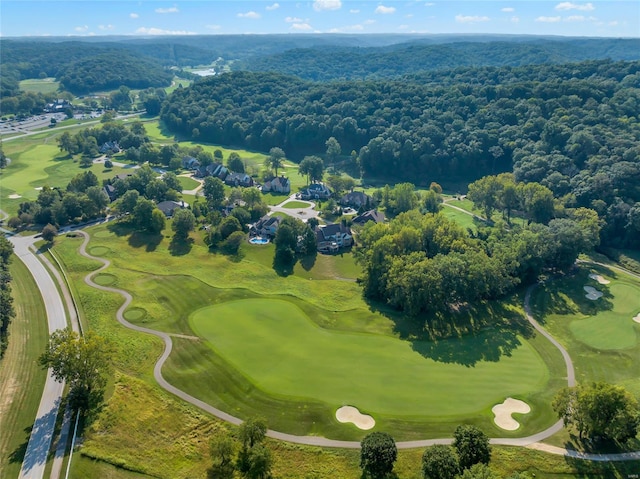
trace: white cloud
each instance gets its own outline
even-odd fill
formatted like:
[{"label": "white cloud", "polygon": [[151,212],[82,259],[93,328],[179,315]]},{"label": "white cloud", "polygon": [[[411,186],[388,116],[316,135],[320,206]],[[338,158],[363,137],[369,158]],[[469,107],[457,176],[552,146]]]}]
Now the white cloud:
[{"label": "white cloud", "polygon": [[206,28],[210,30],[217,30],[221,29],[221,26],[216,24],[209,24],[211,25],[206,25]]},{"label": "white cloud", "polygon": [[135,19],[139,18],[139,14],[137,13],[130,13],[129,16],[130,18]]},{"label": "white cloud", "polygon": [[295,17],[286,17],[285,20],[285,22],[290,23],[303,23],[304,21],[303,19]]},{"label": "white cloud", "polygon": [[414,14],[409,14],[405,15],[405,18],[413,18],[414,16]]},{"label": "white cloud", "polygon": [[364,30],[364,29],[363,25],[359,24],[355,24],[357,25],[353,25],[339,28],[334,28],[329,30],[329,33],[340,33],[355,32],[359,32]]},{"label": "white cloud", "polygon": [[545,16],[541,16],[535,19],[536,22],[549,23],[556,23],[561,21],[561,17],[560,16],[552,17]]},{"label": "white cloud", "polygon": [[181,30],[168,30],[152,27],[150,28],[142,27],[137,29],[135,33],[139,34],[150,35],[195,35],[197,32],[193,32]]},{"label": "white cloud", "polygon": [[341,0],[314,0],[313,7],[315,11],[337,10],[341,8],[342,4]]},{"label": "white cloud", "polygon": [[585,17],[581,15],[573,15],[575,16],[570,16],[565,18],[565,21],[570,22],[581,22],[585,20]]},{"label": "white cloud", "polygon": [[620,23],[617,21],[610,21],[608,24],[608,26],[616,26]]},{"label": "white cloud", "polygon": [[310,31],[314,29],[308,24],[306,23],[295,23],[291,25],[291,29],[293,30],[300,31]]},{"label": "white cloud", "polygon": [[484,22],[490,21],[490,18],[486,16],[470,16],[456,15],[455,20],[459,23],[467,23],[471,24],[475,23]]},{"label": "white cloud", "polygon": [[520,19],[519,17],[514,15],[514,16],[511,17],[510,21],[513,23],[519,23]]},{"label": "white cloud", "polygon": [[171,7],[169,8],[158,8],[154,11],[157,13],[161,14],[178,13],[179,11],[180,10],[176,7]]},{"label": "white cloud", "polygon": [[501,11],[507,13],[511,13],[515,11],[516,10],[512,7],[504,7],[506,8],[502,8]]},{"label": "white cloud", "polygon": [[275,3],[271,5],[265,7],[266,10],[269,11],[277,10],[281,6],[277,3]]},{"label": "white cloud", "polygon": [[427,7],[430,7],[435,6],[435,3],[429,2],[427,3],[425,3],[426,8]]},{"label": "white cloud", "polygon": [[399,30],[406,30],[410,27],[407,25],[403,24],[398,27]]},{"label": "white cloud", "polygon": [[106,25],[100,25],[97,27],[101,30],[113,30],[114,28],[114,26],[110,24]]},{"label": "white cloud", "polygon": [[352,9],[348,12],[352,14],[356,14],[360,13],[360,10],[356,9]]},{"label": "white cloud", "polygon": [[580,4],[569,2],[562,2],[557,4],[555,8],[557,10],[565,11],[566,10],[593,11],[595,8],[592,3]]},{"label": "white cloud", "polygon": [[363,22],[364,25],[369,25],[377,23],[375,22],[377,21],[372,19],[368,19]]},{"label": "white cloud", "polygon": [[374,12],[377,14],[391,14],[395,13],[396,9],[395,7],[387,7],[383,5],[379,5],[375,10]]},{"label": "white cloud", "polygon": [[262,16],[258,13],[254,11],[248,11],[250,12],[243,13],[239,13],[238,12],[237,17],[241,18],[256,19],[262,18],[260,17]]},{"label": "white cloud", "polygon": [[75,31],[80,32],[85,32],[90,28],[86,25],[82,25],[84,26],[79,26],[74,28]]}]

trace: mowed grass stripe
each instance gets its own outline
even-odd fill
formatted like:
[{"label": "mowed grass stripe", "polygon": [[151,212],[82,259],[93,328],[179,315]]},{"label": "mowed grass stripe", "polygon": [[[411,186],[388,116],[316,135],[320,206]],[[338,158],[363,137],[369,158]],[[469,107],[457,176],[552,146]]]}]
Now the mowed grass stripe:
[{"label": "mowed grass stripe", "polygon": [[48,340],[48,332],[44,305],[34,280],[22,262],[15,257],[10,268],[13,279],[12,286],[16,315],[9,328],[10,335],[8,347],[0,365],[0,469],[2,477],[17,477],[21,466],[30,432],[30,428],[34,422],[47,373],[37,364],[37,357],[43,352]]},{"label": "mowed grass stripe", "polygon": [[[284,300],[262,299],[247,299],[204,308],[191,316],[194,331],[212,344],[215,349],[261,388],[273,394],[315,399],[336,406],[352,404],[372,413],[406,416],[462,415],[479,411],[510,395],[525,395],[536,390],[548,380],[548,371],[540,357],[526,341],[508,357],[502,357],[498,362],[479,362],[472,368],[452,363],[438,363],[413,350],[410,343],[387,336],[338,332],[320,329],[296,306]],[[460,347],[473,347],[460,340]]]}]

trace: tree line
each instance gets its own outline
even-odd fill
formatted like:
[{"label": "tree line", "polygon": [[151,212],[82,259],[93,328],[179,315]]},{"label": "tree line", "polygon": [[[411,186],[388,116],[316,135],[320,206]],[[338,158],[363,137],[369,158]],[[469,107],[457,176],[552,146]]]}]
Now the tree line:
[{"label": "tree line", "polygon": [[481,66],[514,66],[552,64],[601,59],[624,60],[639,60],[640,41],[636,39],[579,39],[553,40],[531,39],[527,41],[454,41],[450,39],[444,43],[437,44],[423,40],[417,40],[381,47],[364,48],[342,45],[291,49],[271,55],[256,56],[234,63],[234,69],[278,72],[316,81],[326,81],[350,79],[358,80],[392,78],[429,71],[440,72],[460,67]]},{"label": "tree line", "polygon": [[539,182],[568,205],[594,208],[604,220],[603,243],[637,247],[637,235],[626,233],[625,226],[636,221],[640,193],[635,186],[640,178],[639,111],[640,62],[615,62],[603,60],[575,64],[451,70],[449,83],[425,82],[423,74],[397,81],[350,81],[315,83],[270,73],[238,72],[207,79],[172,94],[163,105],[161,116],[171,130],[212,143],[240,145],[265,152],[279,146],[294,160],[325,151],[327,139],[334,137],[344,152],[356,152],[345,159],[367,179],[381,178],[427,184],[436,177],[472,181],[486,175],[513,171],[518,182]]},{"label": "tree line", "polygon": [[3,357],[8,345],[9,333],[8,329],[12,319],[15,317],[15,310],[13,306],[13,298],[11,294],[11,287],[10,283],[12,279],[9,268],[12,258],[13,246],[5,236],[1,234],[0,239],[0,359]]},{"label": "tree line", "polygon": [[[365,297],[384,302],[413,316],[428,312],[437,315],[462,306],[480,301],[499,298],[513,291],[517,285],[535,280],[544,270],[564,271],[572,267],[580,252],[591,250],[598,243],[599,229],[598,215],[593,210],[578,208],[566,211],[564,217],[547,220],[547,224],[534,221],[529,224],[508,226],[507,222],[499,222],[493,227],[479,227],[477,232],[469,232],[437,211],[439,207],[432,194],[418,195],[411,184],[401,184],[378,193],[383,205],[390,205],[397,216],[387,223],[367,223],[358,234],[358,247],[355,252],[357,261],[363,268],[362,284]],[[529,202],[536,203],[535,195]]]}]

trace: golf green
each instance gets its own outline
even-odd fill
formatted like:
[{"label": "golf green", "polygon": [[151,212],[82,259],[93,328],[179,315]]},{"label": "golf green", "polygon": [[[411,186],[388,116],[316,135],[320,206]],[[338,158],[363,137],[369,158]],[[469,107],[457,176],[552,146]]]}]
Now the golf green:
[{"label": "golf green", "polygon": [[[586,318],[572,321],[570,325],[571,331],[578,340],[594,348],[604,350],[624,349],[634,347],[637,343],[636,327],[632,319],[638,308],[638,297],[640,297],[640,288],[632,284],[620,281],[614,281],[608,286],[596,285],[595,288],[602,291],[607,288],[612,297],[612,309],[599,312]],[[595,302],[603,300],[599,299]]]},{"label": "golf green", "polygon": [[[545,385],[549,375],[546,365],[530,344],[525,341],[508,355],[502,355],[498,361],[481,361],[471,367],[454,363],[439,362],[424,356],[413,349],[424,350],[428,347],[384,335],[342,332],[320,328],[297,306],[285,300],[260,298],[231,301],[197,310],[190,318],[192,329],[210,344],[212,348],[261,389],[270,394],[295,398],[312,398],[336,407],[346,404],[357,406],[362,412],[401,416],[455,416],[480,412],[514,394],[521,397],[535,392]],[[489,337],[477,337],[470,340],[454,339],[458,348],[477,347]]]}]

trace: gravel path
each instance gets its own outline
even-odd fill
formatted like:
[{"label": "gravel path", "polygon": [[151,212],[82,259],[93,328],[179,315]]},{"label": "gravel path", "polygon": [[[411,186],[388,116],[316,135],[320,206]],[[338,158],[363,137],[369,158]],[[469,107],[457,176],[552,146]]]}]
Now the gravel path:
[{"label": "gravel path", "polygon": [[[87,253],[86,247],[91,237],[85,231],[76,231],[84,236],[84,240],[80,248],[80,254],[84,257],[102,262],[103,266],[87,275],[84,279],[85,283],[95,288],[123,296],[124,302],[116,313],[117,320],[126,327],[141,332],[154,335],[162,339],[166,348],[154,366],[154,377],[161,387],[187,402],[221,419],[237,425],[243,421],[192,396],[168,383],[162,375],[162,368],[172,349],[171,335],[166,333],[135,325],[130,323],[124,318],[123,314],[133,300],[131,294],[126,291],[111,287],[99,285],[93,282],[92,277],[110,266],[110,261]],[[497,438],[491,439],[491,443],[497,445],[523,446],[553,454],[585,459],[603,461],[616,461],[640,459],[640,451],[620,454],[585,454],[548,445],[538,442],[551,436],[561,430],[563,425],[561,420],[546,429],[536,434],[521,438]],[[298,444],[327,447],[358,449],[361,444],[357,441],[348,441],[334,440],[318,436],[300,436],[269,430],[266,436],[276,439]],[[525,306],[526,318],[538,332],[550,340],[555,347],[559,349],[565,361],[567,369],[567,382],[569,386],[575,385],[575,374],[572,362],[566,350],[532,317],[529,302],[531,293],[537,285],[533,285],[527,291],[525,298]],[[448,438],[396,442],[399,449],[421,448],[437,444],[451,444],[454,439]]]}]

